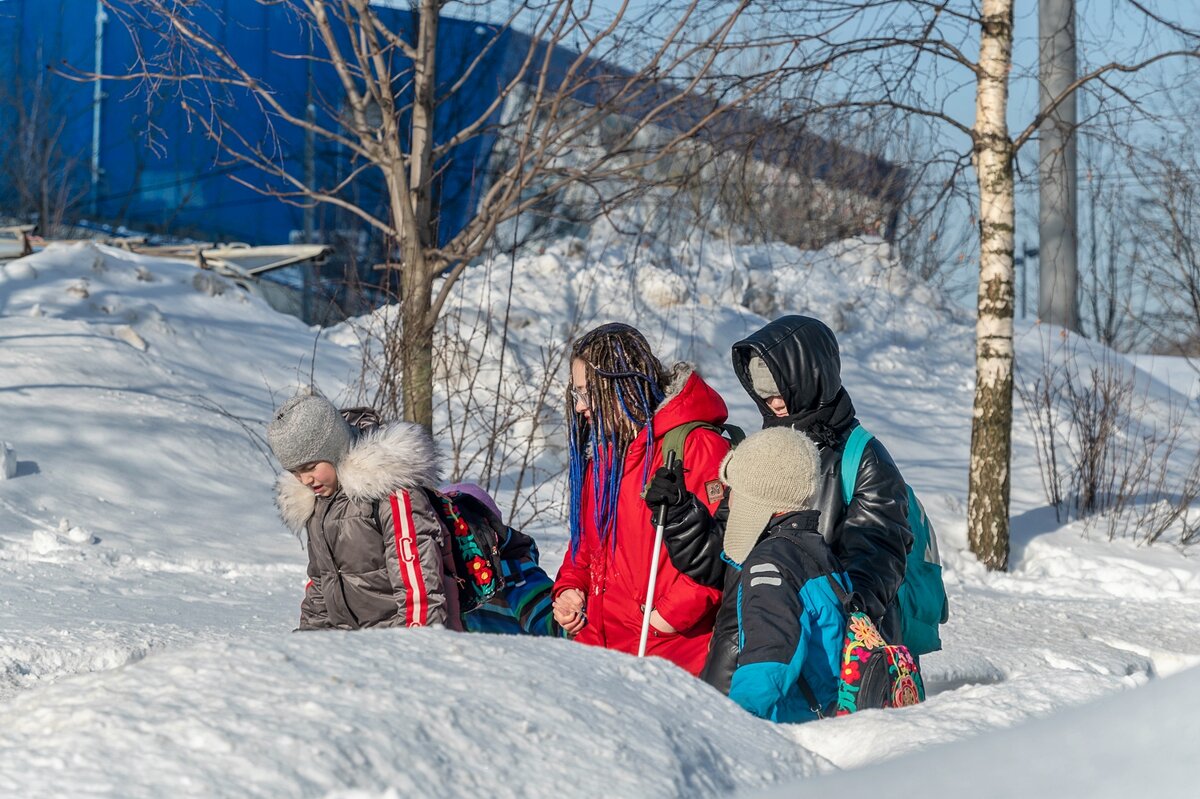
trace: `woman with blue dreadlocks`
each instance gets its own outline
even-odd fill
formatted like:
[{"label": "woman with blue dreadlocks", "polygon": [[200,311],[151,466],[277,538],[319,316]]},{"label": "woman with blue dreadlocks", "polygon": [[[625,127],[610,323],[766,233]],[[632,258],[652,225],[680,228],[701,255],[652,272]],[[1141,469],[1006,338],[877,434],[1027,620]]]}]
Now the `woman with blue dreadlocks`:
[{"label": "woman with blue dreadlocks", "polygon": [[[666,658],[697,675],[704,665],[721,591],[701,585],[675,568],[662,547],[653,553],[655,532],[650,510],[641,497],[647,481],[664,462],[663,438],[669,430],[695,421],[719,426],[728,416],[723,399],[686,363],[665,371],[640,332],[626,324],[612,323],[591,330],[573,345],[569,394],[570,466],[570,547],[555,582],[555,619],[581,642],[636,654],[638,649],[652,558],[659,558],[647,653]],[[729,442],[710,427],[698,427],[687,434],[682,448],[683,486],[714,510],[722,497],[717,469],[729,449]]]}]

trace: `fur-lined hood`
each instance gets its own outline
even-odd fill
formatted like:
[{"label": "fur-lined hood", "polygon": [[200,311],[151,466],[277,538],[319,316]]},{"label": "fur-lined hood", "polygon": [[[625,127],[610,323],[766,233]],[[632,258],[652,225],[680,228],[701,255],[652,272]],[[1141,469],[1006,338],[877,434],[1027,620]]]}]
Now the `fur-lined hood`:
[{"label": "fur-lined hood", "polygon": [[[723,424],[728,416],[728,409],[720,395],[705,382],[692,364],[680,362],[673,365],[668,372],[668,378],[663,400],[655,411],[653,418],[653,431],[656,439],[661,439],[672,429],[683,424],[700,421],[715,425]],[[645,442],[646,429],[644,427],[631,448],[636,448],[638,441]]]},{"label": "fur-lined hood", "polygon": [[672,365],[667,372],[667,383],[665,387],[663,404],[678,396],[682,391],[688,379],[697,368],[692,364],[684,361],[679,361]]},{"label": "fur-lined hood", "polygon": [[[362,434],[347,454],[336,466],[339,488],[350,500],[371,502],[383,499],[398,490],[420,487],[436,487],[440,479],[436,449],[429,433],[420,425],[408,422],[397,422]],[[276,503],[285,524],[295,532],[300,533],[314,512],[316,495],[286,471],[278,477],[276,487]]]}]

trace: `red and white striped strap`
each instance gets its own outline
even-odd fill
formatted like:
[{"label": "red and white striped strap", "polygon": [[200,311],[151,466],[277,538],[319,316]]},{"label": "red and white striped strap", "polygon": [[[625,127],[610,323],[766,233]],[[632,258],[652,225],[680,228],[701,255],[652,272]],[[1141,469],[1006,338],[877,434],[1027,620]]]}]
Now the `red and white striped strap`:
[{"label": "red and white striped strap", "polygon": [[420,563],[412,512],[411,498],[406,490],[390,496],[392,511],[396,551],[400,573],[405,585],[407,596],[405,611],[405,626],[426,626],[428,621],[428,600],[424,577]]}]

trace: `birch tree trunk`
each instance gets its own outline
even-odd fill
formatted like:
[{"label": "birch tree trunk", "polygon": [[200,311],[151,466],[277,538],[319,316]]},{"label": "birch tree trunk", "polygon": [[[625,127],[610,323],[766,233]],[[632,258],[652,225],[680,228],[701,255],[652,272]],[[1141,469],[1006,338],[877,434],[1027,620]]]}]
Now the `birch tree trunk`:
[{"label": "birch tree trunk", "polygon": [[1007,124],[1008,83],[1012,56],[1013,0],[983,0],[980,55],[977,80],[977,114],[973,130],[975,163],[980,199],[980,270],[976,348],[976,387],[974,401],[969,474],[968,537],[972,551],[989,570],[1006,570],[1009,551],[1009,516],[1013,373],[1013,272],[1014,214],[1013,147]]}]

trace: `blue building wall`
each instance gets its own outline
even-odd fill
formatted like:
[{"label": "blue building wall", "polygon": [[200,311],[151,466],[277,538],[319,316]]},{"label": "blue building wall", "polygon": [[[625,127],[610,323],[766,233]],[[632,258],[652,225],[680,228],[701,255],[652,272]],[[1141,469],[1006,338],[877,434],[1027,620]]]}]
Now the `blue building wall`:
[{"label": "blue building wall", "polygon": [[[38,111],[45,124],[36,132],[21,129],[41,140],[58,134],[61,150],[73,160],[72,178],[77,190],[86,190],[89,181],[93,98],[94,89],[90,84],[65,81],[50,72],[48,68],[65,61],[78,63],[89,69],[93,66],[95,47],[93,20],[96,8],[95,0],[0,0],[0,130],[4,131],[3,154],[6,158],[27,157],[28,153],[19,152],[14,140],[18,125],[28,124],[28,116],[23,120],[18,109],[23,107],[28,115]],[[66,123],[59,134],[56,125],[60,119]]]},{"label": "blue building wall", "polygon": [[[0,130],[11,130],[17,119],[13,102],[4,102],[4,92],[27,101],[40,82],[65,124],[61,146],[76,164],[72,177],[88,195],[78,214],[94,221],[209,240],[281,243],[305,226],[303,209],[252,190],[232,177],[262,186],[263,174],[229,160],[184,111],[177,88],[163,84],[149,102],[146,85],[137,81],[103,81],[98,141],[93,138],[94,83],[71,81],[49,73],[47,68],[124,75],[136,66],[138,49],[154,54],[164,47],[158,34],[141,30],[136,43],[118,16],[137,5],[118,0],[103,26],[96,23],[100,0],[0,0]],[[272,89],[287,112],[303,117],[310,97],[326,114],[333,112],[342,88],[331,67],[289,55],[310,55],[310,40],[285,6],[242,0],[207,0],[205,26],[242,66]],[[436,130],[452,132],[486,108],[517,73],[530,47],[529,36],[505,30],[487,50],[482,45],[497,36],[494,27],[443,17],[439,26],[438,77],[443,86],[456,82],[478,55],[482,60],[451,100],[439,106]],[[738,112],[705,132],[719,148],[749,146],[763,158],[786,164],[788,150],[802,152],[815,176],[823,177],[835,163],[837,179],[874,194],[884,186],[898,208],[904,173],[884,161],[784,130],[762,137],[763,120]],[[477,204],[494,139],[482,134],[455,148],[437,167],[434,197],[440,214],[439,239],[444,242],[462,227]],[[251,96],[234,93],[224,98],[219,110],[248,141],[265,148],[295,176],[304,175],[305,136],[288,123],[272,124]],[[349,157],[336,146],[317,139],[313,160],[318,176],[327,184],[353,169]],[[357,205],[385,219],[380,174],[367,171],[356,180],[348,198]],[[626,76],[597,61],[583,67],[596,78],[576,98],[587,103],[624,82]],[[711,111],[711,100],[695,96],[677,104],[667,123],[683,127]],[[410,32],[415,20],[408,10],[377,7],[378,15],[391,30]],[[674,94],[666,84],[643,83],[639,93],[647,108]],[[557,47],[548,60],[551,85],[577,56]],[[315,230],[339,226],[335,210],[317,207]],[[101,168],[94,183],[89,165],[95,148]],[[94,63],[98,35],[102,37],[102,63]],[[203,109],[208,99],[192,97],[195,106]]]},{"label": "blue building wall", "polygon": [[[89,193],[80,214],[96,221],[208,239],[269,243],[288,241],[289,232],[303,229],[303,210],[239,184],[234,177],[263,185],[263,173],[231,161],[185,112],[173,86],[163,85],[152,103],[147,100],[145,84],[134,81],[104,81],[99,142],[99,178],[93,187],[89,165],[93,148],[94,84],[74,82],[48,72],[49,67],[125,75],[137,62],[138,47],[153,53],[161,44],[155,34],[141,31],[136,42],[125,25],[110,12],[102,31],[102,63],[95,69],[97,0],[0,0],[0,44],[0,84],[25,103],[39,77],[44,78],[66,125],[62,146],[80,165],[79,176]],[[319,101],[340,96],[340,84],[332,68],[286,55],[307,55],[310,47],[299,23],[281,7],[237,0],[209,0],[214,13],[204,24],[248,72],[269,85],[288,112],[303,117],[310,95]],[[492,140],[481,135],[456,148],[439,166],[434,194],[440,208],[442,241],[460,229],[477,200]],[[252,97],[232,94],[220,110],[249,141],[266,149],[295,176],[304,175],[305,135],[286,122],[272,125]],[[486,108],[511,76],[515,61],[507,52],[511,38],[504,33],[453,100],[438,108],[438,130],[453,130],[457,121]],[[470,22],[444,18],[440,26],[438,76],[444,84],[457,80],[495,30]],[[347,155],[326,141],[314,140],[314,161],[318,174],[330,179],[351,169]],[[366,173],[355,185],[353,199],[358,205],[385,217],[379,174]],[[410,30],[413,16],[407,10],[378,8],[379,15],[392,30]],[[0,102],[0,124],[8,131],[17,123],[15,102]],[[331,212],[318,209],[317,228]]]}]

